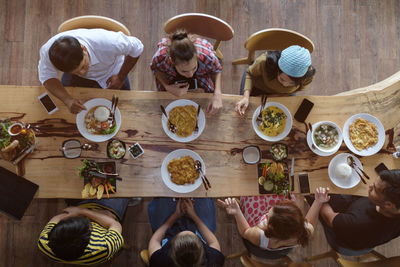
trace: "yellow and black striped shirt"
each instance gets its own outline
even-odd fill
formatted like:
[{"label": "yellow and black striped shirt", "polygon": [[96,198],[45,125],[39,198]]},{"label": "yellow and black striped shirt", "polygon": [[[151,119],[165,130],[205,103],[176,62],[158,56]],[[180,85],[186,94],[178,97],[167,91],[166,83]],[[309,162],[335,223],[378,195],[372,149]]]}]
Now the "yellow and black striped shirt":
[{"label": "yellow and black striped shirt", "polygon": [[113,229],[107,230],[97,223],[92,221],[91,223],[92,229],[89,243],[85,249],[84,254],[76,260],[72,261],[67,261],[57,258],[56,256],[48,245],[49,241],[47,236],[57,223],[50,222],[46,225],[39,238],[38,242],[38,246],[41,251],[52,259],[59,262],[64,263],[84,265],[92,265],[101,263],[109,260],[123,245],[123,238],[120,233]]}]

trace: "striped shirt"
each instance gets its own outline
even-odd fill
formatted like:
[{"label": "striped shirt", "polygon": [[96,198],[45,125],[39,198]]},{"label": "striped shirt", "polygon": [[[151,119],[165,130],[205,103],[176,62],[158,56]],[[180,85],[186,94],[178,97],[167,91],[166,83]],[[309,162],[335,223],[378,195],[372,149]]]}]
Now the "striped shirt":
[{"label": "striped shirt", "polygon": [[41,251],[49,257],[54,260],[63,263],[86,265],[92,265],[101,263],[107,261],[112,258],[115,253],[123,246],[123,238],[120,233],[113,229],[108,230],[103,227],[97,223],[92,221],[91,224],[92,229],[89,243],[85,249],[83,255],[77,259],[73,261],[67,261],[57,258],[56,256],[48,245],[49,242],[48,235],[57,223],[50,222],[46,225],[44,229],[41,233],[38,242],[38,246]]}]

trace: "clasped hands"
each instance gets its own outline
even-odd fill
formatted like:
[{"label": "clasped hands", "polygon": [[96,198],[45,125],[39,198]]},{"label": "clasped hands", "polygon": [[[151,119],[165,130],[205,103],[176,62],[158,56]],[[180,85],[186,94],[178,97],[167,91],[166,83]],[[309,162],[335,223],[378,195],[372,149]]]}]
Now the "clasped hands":
[{"label": "clasped hands", "polygon": [[198,216],[197,215],[194,209],[194,203],[193,205],[194,200],[191,200],[187,198],[179,198],[177,202],[176,209],[174,213],[171,215],[174,216],[176,220],[177,219],[181,217],[185,214],[186,214],[192,219],[193,219]]}]

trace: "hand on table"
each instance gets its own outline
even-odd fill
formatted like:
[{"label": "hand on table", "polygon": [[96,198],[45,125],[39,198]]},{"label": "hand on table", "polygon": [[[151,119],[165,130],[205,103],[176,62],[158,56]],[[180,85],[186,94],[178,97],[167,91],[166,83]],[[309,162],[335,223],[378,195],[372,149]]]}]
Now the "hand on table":
[{"label": "hand on table", "polygon": [[86,107],[85,107],[83,102],[80,100],[73,98],[69,99],[71,100],[66,101],[66,104],[71,113],[76,114],[83,110],[86,110]]},{"label": "hand on table", "polygon": [[118,75],[112,75],[106,82],[107,88],[110,89],[119,89],[123,86],[125,79],[121,79]]},{"label": "hand on table", "polygon": [[206,112],[207,113],[210,115],[214,115],[221,109],[223,105],[222,104],[222,98],[221,94],[214,94],[212,98],[209,102],[207,107]]},{"label": "hand on table", "polygon": [[219,199],[217,201],[218,205],[225,209],[228,214],[233,215],[239,214],[241,211],[240,212],[240,207],[235,198],[226,198],[225,201],[223,201]]},{"label": "hand on table", "polygon": [[178,97],[185,95],[188,91],[189,85],[189,83],[175,83],[177,84],[166,85],[165,88],[167,91],[174,95]]},{"label": "hand on table", "polygon": [[248,97],[244,97],[236,103],[235,107],[235,111],[241,116],[243,116],[244,115],[247,108],[249,104],[249,100]]},{"label": "hand on table", "polygon": [[322,204],[328,202],[330,198],[330,196],[328,196],[329,188],[318,187],[317,189],[316,187],[315,197],[315,201],[316,201]]}]

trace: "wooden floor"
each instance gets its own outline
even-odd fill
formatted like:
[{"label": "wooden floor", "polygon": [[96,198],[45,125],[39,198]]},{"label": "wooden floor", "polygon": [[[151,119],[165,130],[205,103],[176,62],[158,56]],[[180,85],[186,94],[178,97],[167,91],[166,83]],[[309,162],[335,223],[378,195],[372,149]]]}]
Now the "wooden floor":
[{"label": "wooden floor", "polygon": [[[237,94],[244,66],[231,66],[233,60],[247,55],[243,45],[248,36],[252,33],[265,28],[276,27],[287,28],[304,34],[314,41],[316,48],[312,56],[313,64],[317,70],[315,79],[304,94],[323,95],[330,95],[375,83],[400,70],[400,1],[396,0],[211,0],[111,0],[107,1],[99,0],[86,1],[82,0],[0,0],[0,84],[17,85],[38,85],[37,68],[40,46],[56,33],[58,25],[63,21],[75,16],[90,14],[107,16],[123,22],[145,45],[145,49],[134,71],[130,74],[131,84],[135,90],[154,90],[156,84],[148,66],[159,39],[164,36],[162,26],[167,19],[177,14],[188,12],[201,12],[217,16],[231,24],[236,33],[233,40],[223,43],[221,49],[224,55],[223,66],[223,92]],[[46,222],[65,207],[63,200],[49,200],[41,199],[34,201],[21,221],[15,221],[1,214],[0,221],[0,266],[53,266],[54,264],[40,254],[36,246],[36,239]],[[146,207],[149,200],[145,200],[141,205],[129,208],[123,226],[125,239],[129,246],[112,261],[101,266],[144,266],[139,257],[139,251],[146,247],[151,234]],[[218,209],[217,216],[217,236],[220,241],[223,253],[227,255],[241,250],[243,246],[236,229],[235,221]],[[299,248],[289,255],[294,259],[300,261],[305,257],[327,251],[329,248],[319,224],[312,244],[305,249]],[[376,249],[387,256],[400,255],[400,243],[398,239]],[[316,266],[337,266],[331,259],[315,262]],[[238,260],[228,261],[226,266],[242,266]]]}]

